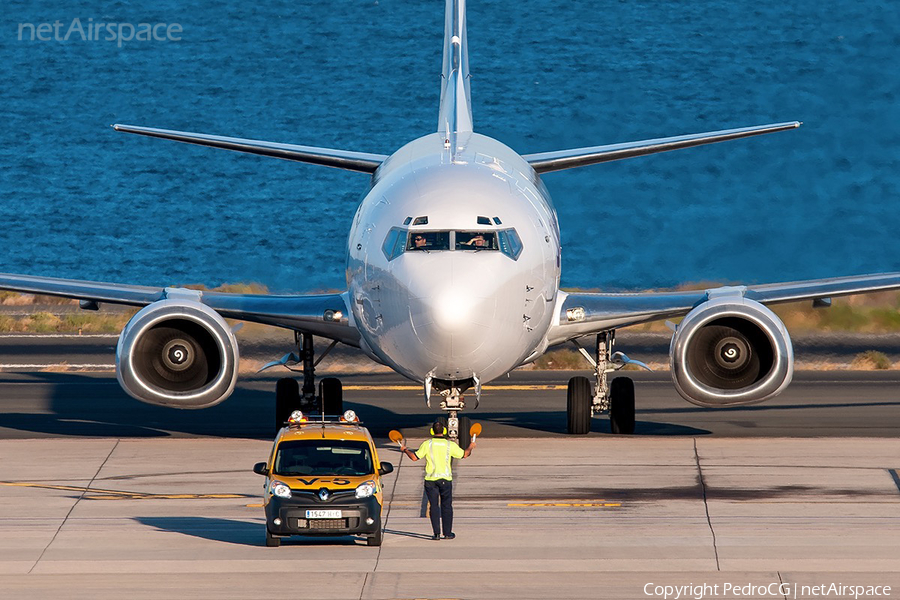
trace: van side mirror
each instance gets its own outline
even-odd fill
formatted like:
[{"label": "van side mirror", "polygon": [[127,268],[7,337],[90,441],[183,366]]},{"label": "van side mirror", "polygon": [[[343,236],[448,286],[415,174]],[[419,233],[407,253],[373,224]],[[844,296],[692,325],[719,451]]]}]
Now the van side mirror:
[{"label": "van side mirror", "polygon": [[261,462],[255,464],[253,468],[253,472],[262,475],[268,475],[268,470],[266,462]]},{"label": "van side mirror", "polygon": [[392,464],[388,462],[380,462],[379,475],[385,475],[393,472],[394,468]]}]

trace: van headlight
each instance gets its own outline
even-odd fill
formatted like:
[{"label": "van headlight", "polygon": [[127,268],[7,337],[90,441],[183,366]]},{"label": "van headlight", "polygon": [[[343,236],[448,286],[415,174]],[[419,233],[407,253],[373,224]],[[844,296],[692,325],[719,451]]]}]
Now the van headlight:
[{"label": "van headlight", "polygon": [[275,480],[271,483],[269,489],[270,494],[282,498],[291,498],[291,490],[289,486],[283,482]]},{"label": "van headlight", "polygon": [[358,486],[356,489],[355,495],[357,499],[365,498],[370,497],[377,492],[377,487],[374,481],[366,481]]}]

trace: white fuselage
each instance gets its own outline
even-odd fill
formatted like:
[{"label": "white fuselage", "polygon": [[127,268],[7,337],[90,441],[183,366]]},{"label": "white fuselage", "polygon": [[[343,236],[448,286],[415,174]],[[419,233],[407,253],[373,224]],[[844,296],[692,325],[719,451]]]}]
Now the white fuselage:
[{"label": "white fuselage", "polygon": [[[450,380],[473,378],[486,383],[545,351],[558,291],[560,268],[560,243],[557,219],[547,191],[530,165],[511,149],[492,138],[472,133],[456,141],[460,149],[453,159],[442,135],[436,133],[414,140],[393,154],[379,169],[356,214],[349,237],[347,279],[351,309],[361,337],[360,345],[367,354],[415,381],[431,378]],[[516,258],[501,251],[481,251],[451,244],[449,248],[402,252],[391,258],[391,248],[384,248],[389,235],[406,240],[408,233],[432,232],[432,236],[459,231],[458,240],[474,232],[498,233],[514,229],[522,245]],[[422,217],[427,217],[427,224],[415,224]]]}]

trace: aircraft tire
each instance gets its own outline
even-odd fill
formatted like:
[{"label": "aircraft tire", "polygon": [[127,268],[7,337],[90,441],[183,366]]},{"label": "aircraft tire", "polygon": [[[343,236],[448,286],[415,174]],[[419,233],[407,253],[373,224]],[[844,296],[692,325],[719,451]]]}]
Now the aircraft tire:
[{"label": "aircraft tire", "polygon": [[[458,426],[459,436],[457,441],[458,445],[464,450],[471,441],[471,437],[469,430],[471,427],[471,421],[469,417],[465,416],[458,416],[459,422]],[[436,418],[435,421],[438,421],[442,423],[446,429],[448,425],[448,420],[447,416],[443,415]],[[429,437],[431,436],[430,425],[429,426]]]},{"label": "aircraft tire", "polygon": [[340,380],[336,378],[322,378],[319,384],[319,392],[322,399],[322,404],[325,415],[330,416],[338,416],[343,414],[342,384]]},{"label": "aircraft tire", "polygon": [[635,396],[633,379],[626,377],[619,377],[612,380],[610,391],[610,401],[609,420],[612,433],[629,435],[634,433],[635,427]]},{"label": "aircraft tire", "polygon": [[273,536],[266,528],[266,547],[279,547],[281,542],[281,538]]},{"label": "aircraft tire", "polygon": [[471,433],[470,435],[471,422],[470,418],[466,416],[459,416],[459,433],[458,444],[464,451],[471,442]]},{"label": "aircraft tire", "polygon": [[590,432],[592,409],[591,385],[588,378],[580,376],[571,378],[568,383],[567,396],[567,433],[582,435]]},{"label": "aircraft tire", "polygon": [[299,384],[294,378],[280,378],[276,384],[275,397],[276,395],[274,420],[276,433],[286,423],[292,411],[298,409],[300,404]]}]

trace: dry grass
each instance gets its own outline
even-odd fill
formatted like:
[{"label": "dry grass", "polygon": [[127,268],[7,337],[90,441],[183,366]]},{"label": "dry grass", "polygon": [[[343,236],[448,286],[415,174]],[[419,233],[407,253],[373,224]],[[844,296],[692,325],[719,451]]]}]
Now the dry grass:
[{"label": "dry grass", "polygon": [[852,370],[887,370],[893,367],[892,361],[883,352],[872,350],[859,353],[853,360],[850,366]]},{"label": "dry grass", "polygon": [[[819,332],[890,333],[900,332],[900,291],[835,298],[831,309],[814,309],[810,301],[774,306],[774,310],[793,334],[803,334]],[[61,313],[54,318],[52,311],[28,316],[15,317],[0,314],[0,332],[115,333],[121,330],[134,312],[112,314],[102,311],[98,313],[81,311]],[[9,307],[50,306],[77,306],[77,300],[48,296],[0,291],[0,305]],[[268,294],[266,286],[256,283],[222,284],[212,290],[229,293]],[[551,353],[538,362],[538,368],[563,368],[567,365],[575,365],[582,358]],[[665,322],[653,322],[628,328],[636,332],[668,332]],[[246,324],[243,330],[245,336],[260,336],[272,330],[265,326]],[[675,291],[713,288],[722,284],[710,282],[698,282],[681,285]],[[187,285],[193,289],[209,289],[202,285]],[[574,356],[573,350],[566,353]],[[677,323],[681,319],[672,319]]]}]

